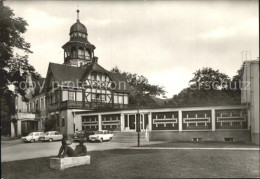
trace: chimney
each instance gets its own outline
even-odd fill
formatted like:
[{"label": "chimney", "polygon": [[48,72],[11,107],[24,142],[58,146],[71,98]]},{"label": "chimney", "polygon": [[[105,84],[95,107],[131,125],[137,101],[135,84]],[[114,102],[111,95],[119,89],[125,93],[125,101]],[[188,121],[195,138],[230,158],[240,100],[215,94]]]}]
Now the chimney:
[{"label": "chimney", "polygon": [[94,56],[92,61],[95,63],[98,63],[98,57]]}]

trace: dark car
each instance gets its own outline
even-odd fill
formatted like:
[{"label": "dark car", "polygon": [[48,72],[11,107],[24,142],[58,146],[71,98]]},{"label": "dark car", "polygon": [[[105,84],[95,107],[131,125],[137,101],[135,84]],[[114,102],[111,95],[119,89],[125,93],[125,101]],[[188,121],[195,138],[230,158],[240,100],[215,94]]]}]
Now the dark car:
[{"label": "dark car", "polygon": [[94,134],[94,132],[92,131],[83,130],[81,131],[76,131],[73,135],[72,137],[74,141],[79,141],[79,140],[83,139],[87,141],[89,141],[89,136]]}]

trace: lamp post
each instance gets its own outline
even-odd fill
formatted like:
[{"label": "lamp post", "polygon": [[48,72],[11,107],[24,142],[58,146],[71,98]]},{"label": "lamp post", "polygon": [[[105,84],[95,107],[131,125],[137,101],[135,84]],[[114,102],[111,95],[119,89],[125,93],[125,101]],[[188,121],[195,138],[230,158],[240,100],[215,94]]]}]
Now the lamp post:
[{"label": "lamp post", "polygon": [[139,105],[139,101],[137,104],[137,113],[136,118],[137,116],[136,121],[136,127],[137,129],[136,128],[137,133],[137,137],[138,147],[140,146],[140,120]]}]

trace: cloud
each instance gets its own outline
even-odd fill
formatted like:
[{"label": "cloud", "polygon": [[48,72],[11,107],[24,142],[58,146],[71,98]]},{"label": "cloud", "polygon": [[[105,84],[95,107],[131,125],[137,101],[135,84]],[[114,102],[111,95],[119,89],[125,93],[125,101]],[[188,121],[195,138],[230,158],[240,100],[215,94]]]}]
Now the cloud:
[{"label": "cloud", "polygon": [[172,69],[149,74],[146,75],[149,81],[149,83],[159,85],[165,87],[166,92],[167,91],[166,95],[167,97],[171,97],[175,94],[178,94],[183,88],[188,87],[189,80],[192,78],[192,73],[191,73],[186,69],[182,67],[174,67]]},{"label": "cloud", "polygon": [[67,23],[65,22],[69,20],[68,19],[56,17],[55,16],[51,16],[45,12],[36,10],[31,8],[29,8],[26,12],[25,18],[30,26],[30,28],[37,29],[47,28],[52,28],[54,26],[58,26],[62,24]]},{"label": "cloud", "polygon": [[34,45],[32,46],[32,50],[36,52],[42,52],[51,51],[51,50],[54,46],[55,44],[52,42],[46,42],[48,43],[43,43]]},{"label": "cloud", "polygon": [[199,39],[207,40],[208,39],[213,39],[211,40],[217,39],[221,39],[230,38],[243,34],[248,33],[246,34],[257,35],[258,33],[258,19],[256,18],[250,18],[236,25],[232,26],[221,26],[207,32],[200,33],[198,36]]}]

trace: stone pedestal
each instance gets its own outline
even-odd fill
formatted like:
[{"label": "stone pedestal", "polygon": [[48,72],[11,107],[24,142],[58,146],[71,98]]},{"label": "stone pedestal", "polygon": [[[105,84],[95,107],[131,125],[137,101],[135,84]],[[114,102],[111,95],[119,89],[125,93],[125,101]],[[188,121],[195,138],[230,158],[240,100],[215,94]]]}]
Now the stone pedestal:
[{"label": "stone pedestal", "polygon": [[50,161],[50,168],[57,169],[57,170],[61,170],[72,167],[77,166],[83,165],[90,164],[90,157],[88,154],[87,156],[77,157],[73,157],[57,158],[51,158]]}]

